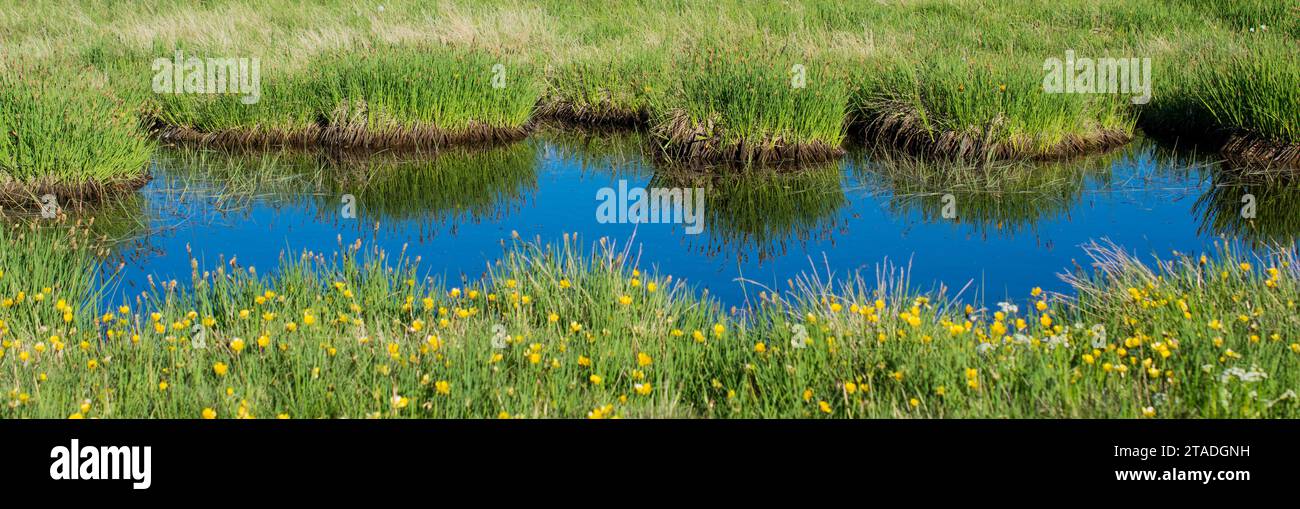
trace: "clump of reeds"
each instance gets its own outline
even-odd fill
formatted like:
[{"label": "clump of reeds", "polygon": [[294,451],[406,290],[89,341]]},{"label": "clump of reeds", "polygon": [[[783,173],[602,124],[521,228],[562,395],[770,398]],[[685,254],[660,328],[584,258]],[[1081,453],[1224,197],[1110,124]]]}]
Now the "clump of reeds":
[{"label": "clump of reeds", "polygon": [[19,67],[0,74],[0,205],[21,206],[40,206],[39,197],[52,193],[62,205],[80,201],[94,201],[142,186],[148,179],[147,164],[155,148],[131,107],[105,89],[99,89],[87,83],[89,75],[38,68]]},{"label": "clump of reeds", "polygon": [[251,104],[244,101],[245,94],[159,93],[151,95],[144,114],[159,138],[166,141],[228,147],[264,147],[287,146],[305,147],[316,145],[323,131],[317,106],[319,85],[312,81],[318,77],[301,72],[284,72],[270,66],[263,66],[264,75],[260,80],[260,98]]},{"label": "clump of reeds", "polygon": [[1190,45],[1162,69],[1168,87],[1165,96],[1158,95],[1152,107],[1143,111],[1142,128],[1165,135],[1186,136],[1215,147],[1234,165],[1274,169],[1300,169],[1300,123],[1296,122],[1296,112],[1300,110],[1300,95],[1295,92],[1296,83],[1300,83],[1300,61],[1294,42],[1262,30],[1253,31],[1243,30],[1241,47],[1223,47],[1217,40]]},{"label": "clump of reeds", "polygon": [[538,106],[536,116],[584,126],[638,126],[647,123],[655,103],[660,102],[669,82],[665,58],[659,52],[637,51],[630,54],[612,54],[589,57],[559,65],[546,73],[546,92]]},{"label": "clump of reeds", "polygon": [[832,159],[844,153],[841,146],[845,136],[844,123],[848,102],[848,89],[845,80],[823,62],[767,48],[743,51],[716,43],[695,47],[674,65],[683,78],[671,94],[675,102],[656,114],[652,129],[663,156],[671,160],[768,164],[777,162],[810,163]]},{"label": "clump of reeds", "polygon": [[533,109],[538,100],[540,87],[531,67],[481,52],[437,48],[378,46],[363,54],[336,52],[319,57],[299,71],[273,72],[263,80],[261,99],[248,105],[239,94],[157,94],[155,105],[149,112],[162,139],[226,146],[326,146],[346,148],[435,147],[457,144],[487,144],[520,139],[527,134]]},{"label": "clump of reeds", "polygon": [[480,52],[427,48],[377,47],[362,57],[352,54],[327,57],[320,64],[320,72],[332,78],[324,81],[322,88],[323,112],[326,126],[321,141],[327,145],[347,147],[434,146],[467,143],[489,143],[520,139],[525,135],[540,94],[540,87],[532,67]]},{"label": "clump of reeds", "polygon": [[939,56],[908,62],[886,62],[859,72],[855,78],[853,123],[868,142],[884,142],[921,155],[976,161],[1065,158],[1118,146],[1131,139],[1135,122],[1125,103],[1127,96],[1083,94],[1050,94],[1043,92],[1041,63],[1022,58],[990,57],[963,59]]}]

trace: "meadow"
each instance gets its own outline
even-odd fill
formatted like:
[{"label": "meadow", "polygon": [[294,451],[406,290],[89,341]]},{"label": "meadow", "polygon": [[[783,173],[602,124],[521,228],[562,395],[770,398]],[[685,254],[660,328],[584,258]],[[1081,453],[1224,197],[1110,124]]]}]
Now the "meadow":
[{"label": "meadow", "polygon": [[[1104,150],[1130,140],[1135,129],[1201,140],[1244,163],[1294,168],[1297,161],[1298,15],[1283,2],[1260,0],[1021,1],[949,0],[895,2],[622,2],[618,9],[548,0],[520,2],[258,3],[219,1],[189,7],[150,1],[126,5],[5,2],[0,20],[5,136],[0,142],[0,188],[19,201],[56,189],[79,198],[139,184],[156,138],[234,145],[320,145],[368,148],[491,143],[523,137],[543,118],[581,125],[635,125],[647,128],[660,155],[668,160],[753,163],[816,162],[838,157],[847,143],[880,143],[914,152],[969,160],[1057,158]],[[1150,58],[1153,70],[1151,103],[1133,105],[1126,94],[1044,94],[1044,60],[1063,57],[1069,49],[1082,56]],[[258,58],[262,66],[260,101],[244,105],[237,94],[170,94],[151,91],[154,58],[170,59],[176,51],[198,58]]]},{"label": "meadow", "polygon": [[[0,211],[34,206],[51,193],[67,211],[53,220],[0,220],[0,418],[1021,418],[1296,418],[1300,353],[1300,272],[1292,240],[1293,169],[1300,167],[1300,47],[1300,11],[1274,0],[1024,0],[620,2],[619,7],[563,1],[321,2],[67,3],[0,1]],[[856,170],[888,183],[892,213],[937,222],[941,194],[954,194],[977,235],[1011,235],[1072,207],[1092,170],[1104,172],[1115,148],[1143,134],[1178,143],[1193,142],[1229,161],[1196,205],[1207,229],[1283,246],[1253,251],[1227,240],[1218,249],[1150,262],[1107,242],[1090,244],[1062,294],[1031,288],[1005,303],[940,287],[925,291],[906,269],[887,264],[853,274],[802,272],[734,307],[638,258],[636,247],[601,238],[507,239],[481,278],[449,280],[427,276],[439,262],[341,240],[334,252],[285,252],[274,267],[192,259],[188,281],[153,279],[129,295],[108,260],[116,242],[150,227],[137,189],[151,179],[150,165],[167,165],[187,187],[164,192],[209,193],[232,212],[265,197],[316,204],[317,219],[340,223],[339,197],[354,195],[363,224],[418,222],[474,223],[526,199],[537,182],[538,152],[518,139],[545,134],[549,150],[601,175],[649,175],[651,185],[707,188],[707,251],[733,250],[760,258],[839,227],[834,219],[848,201],[839,164],[855,145],[869,146]],[[1131,94],[1044,93],[1044,62],[1067,55],[1151,59],[1151,102],[1133,103]],[[200,58],[258,58],[261,89],[252,103],[242,93],[157,93],[153,62],[179,53]],[[72,209],[109,199],[125,213],[98,222]],[[1238,210],[1246,193],[1268,212],[1247,221]],[[628,146],[653,155],[650,169]]]},{"label": "meadow", "polygon": [[1239,254],[1228,244],[1205,256],[1184,255],[1148,266],[1113,245],[1093,244],[1091,269],[1074,274],[1072,298],[1031,289],[1014,302],[959,302],[942,291],[916,292],[907,272],[891,266],[838,279],[808,272],[756,297],[748,307],[729,309],[680,281],[640,264],[629,247],[570,237],[548,246],[514,239],[482,280],[446,281],[421,276],[419,260],[350,243],[331,253],[288,253],[271,272],[224,259],[205,267],[194,261],[191,281],[160,281],[133,298],[113,298],[114,276],[96,269],[97,241],[85,224],[56,228],[13,225],[0,232],[0,385],[6,392],[0,418],[383,418],[410,417],[535,418],[715,418],[1002,417],[1145,418],[1296,417],[1300,412],[1295,393],[1300,355],[1296,302],[1300,288],[1294,251],[1262,259]]}]

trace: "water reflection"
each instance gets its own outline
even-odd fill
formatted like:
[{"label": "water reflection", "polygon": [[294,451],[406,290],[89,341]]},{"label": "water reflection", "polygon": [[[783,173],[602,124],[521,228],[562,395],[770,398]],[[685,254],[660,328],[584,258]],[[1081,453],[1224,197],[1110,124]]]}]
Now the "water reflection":
[{"label": "water reflection", "polygon": [[788,253],[792,246],[802,247],[812,240],[831,241],[838,222],[838,212],[847,204],[840,165],[832,164],[803,168],[798,171],[774,170],[753,170],[743,173],[703,174],[677,170],[660,172],[651,181],[652,187],[678,187],[704,189],[706,235],[686,238],[689,244],[708,256],[723,256],[747,262],[751,257],[759,261]]},{"label": "water reflection", "polygon": [[1209,189],[1196,201],[1196,208],[1201,218],[1200,231],[1237,238],[1256,246],[1280,243],[1295,243],[1300,233],[1300,180],[1291,177],[1275,178],[1265,178],[1221,172],[1213,175]]},{"label": "water reflection", "polygon": [[[393,252],[408,248],[433,273],[453,278],[481,276],[486,263],[501,254],[501,240],[515,233],[549,242],[574,231],[590,241],[603,237],[642,244],[641,259],[732,302],[745,298],[738,279],[773,285],[813,266],[840,271],[869,268],[886,258],[912,261],[915,281],[961,287],[973,280],[989,294],[1020,292],[1035,285],[1060,290],[1055,275],[1083,256],[1079,244],[1106,237],[1140,254],[1200,251],[1224,234],[1262,242],[1295,242],[1300,183],[1230,181],[1213,163],[1141,141],[1111,153],[1066,162],[1009,164],[993,167],[958,167],[887,153],[858,151],[838,162],[801,169],[722,171],[664,166],[647,157],[646,137],[640,132],[546,131],[524,142],[484,149],[460,149],[441,152],[331,153],[295,151],[233,152],[190,149],[166,149],[154,164],[155,181],[101,219],[112,238],[131,239],[119,250],[134,262],[123,280],[137,286],[151,274],[184,280],[189,268],[188,253],[213,259],[219,254],[238,255],[242,263],[273,267],[284,250],[330,251],[340,240],[373,242]],[[622,182],[629,186],[700,187],[706,192],[704,233],[686,236],[683,225],[599,223],[595,217],[597,190]],[[1253,193],[1258,213],[1252,221],[1240,218],[1241,197]],[[355,196],[356,218],[345,215],[344,194]],[[944,214],[944,194],[953,196],[954,217]]]}]

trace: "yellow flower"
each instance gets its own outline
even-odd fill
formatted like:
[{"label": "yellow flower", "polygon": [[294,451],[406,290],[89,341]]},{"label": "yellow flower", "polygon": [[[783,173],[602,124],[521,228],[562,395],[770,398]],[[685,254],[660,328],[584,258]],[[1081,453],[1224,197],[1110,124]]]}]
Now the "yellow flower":
[{"label": "yellow flower", "polygon": [[754,348],[755,352],[761,354],[765,353],[767,349],[765,343],[761,342],[757,342],[759,343],[756,343]]},{"label": "yellow flower", "polygon": [[824,413],[829,414],[832,412],[832,408],[828,402],[821,399],[818,403],[819,410]]},{"label": "yellow flower", "polygon": [[551,323],[557,323],[559,320],[559,315],[555,313],[550,313],[548,316],[548,322]]},{"label": "yellow flower", "polygon": [[920,402],[917,398],[911,398],[909,401],[909,405],[914,408],[919,406]]},{"label": "yellow flower", "polygon": [[[803,401],[810,401],[814,394],[811,389],[805,389],[802,395]],[[719,382],[715,387],[720,387],[721,385]]]},{"label": "yellow flower", "polygon": [[603,378],[600,376],[595,374],[589,375],[589,381],[594,385],[599,385],[603,382]]},{"label": "yellow flower", "polygon": [[588,357],[580,355],[577,362],[581,366],[588,367],[591,365],[591,361]]},{"label": "yellow flower", "polygon": [[165,381],[160,381],[158,385],[160,391],[165,391],[167,390],[169,386],[168,382],[164,380]]},{"label": "yellow flower", "polygon": [[225,376],[228,371],[228,365],[222,362],[216,362],[213,366],[214,373],[218,376]]},{"label": "yellow flower", "polygon": [[654,293],[657,289],[657,283],[656,283],[652,281],[652,282],[647,283],[646,288],[647,292],[652,293]]},{"label": "yellow flower", "polygon": [[88,370],[92,370],[96,369],[98,365],[98,361],[95,359],[91,359],[87,361],[87,366]]},{"label": "yellow flower", "polygon": [[446,395],[450,394],[451,387],[449,382],[444,380],[440,380],[435,383],[435,388],[438,394]]},{"label": "yellow flower", "polygon": [[846,382],[842,385],[844,389],[847,394],[854,394],[857,390],[857,384],[853,382]]},{"label": "yellow flower", "polygon": [[634,388],[635,392],[639,395],[647,395],[651,394],[652,390],[652,385],[648,382],[644,383],[638,383],[634,384]]},{"label": "yellow flower", "polygon": [[642,367],[650,365],[653,362],[651,356],[643,352],[639,352],[637,355],[637,364]]},{"label": "yellow flower", "polygon": [[620,297],[619,296],[619,301],[622,305],[626,306],[631,304],[632,300],[631,296],[624,295]]},{"label": "yellow flower", "polygon": [[1142,416],[1149,418],[1154,417],[1156,414],[1154,407],[1148,406],[1143,408],[1142,409]]},{"label": "yellow flower", "polygon": [[720,337],[725,333],[726,329],[724,325],[720,323],[713,325],[713,334],[718,337]]},{"label": "yellow flower", "polygon": [[201,413],[202,418],[210,420],[211,419],[216,419],[217,415],[216,411],[209,407],[203,409]]},{"label": "yellow flower", "polygon": [[235,338],[229,343],[230,348],[235,354],[239,354],[243,350],[245,346],[245,342],[239,338]]}]

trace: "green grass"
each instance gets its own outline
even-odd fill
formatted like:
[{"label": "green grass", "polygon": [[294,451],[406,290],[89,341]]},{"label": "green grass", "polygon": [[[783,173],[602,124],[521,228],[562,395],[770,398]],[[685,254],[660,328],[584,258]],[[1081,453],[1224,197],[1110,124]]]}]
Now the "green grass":
[{"label": "green grass", "polygon": [[19,67],[0,73],[0,202],[32,203],[33,199],[47,193],[55,194],[65,206],[81,199],[96,199],[115,187],[134,188],[146,179],[147,165],[154,146],[131,109],[109,91],[91,84],[96,78],[92,70],[83,75]]},{"label": "green grass", "polygon": [[1232,55],[1218,65],[1210,64],[1191,74],[1193,95],[1212,117],[1202,122],[1215,126],[1224,126],[1266,139],[1300,144],[1300,126],[1296,121],[1296,111],[1300,111],[1300,95],[1295,92],[1295,84],[1300,82],[1300,59],[1297,55],[1295,40],[1287,41],[1278,38],[1261,36],[1249,43],[1247,52]]},{"label": "green grass", "polygon": [[901,63],[867,72],[857,92],[858,117],[871,127],[870,132],[893,138],[920,151],[943,156],[954,155],[970,159],[1017,159],[1071,155],[1093,151],[1127,141],[1132,135],[1135,121],[1126,95],[1048,94],[1043,92],[1042,56],[1029,57],[990,57],[963,62],[957,58],[937,56],[915,63]]},{"label": "green grass", "polygon": [[485,141],[494,138],[500,130],[521,131],[529,121],[540,94],[540,82],[531,67],[510,62],[500,57],[478,52],[380,47],[371,50],[362,58],[352,51],[328,57],[311,71],[325,76],[323,114],[345,144],[369,145],[380,139],[383,146],[418,144],[422,138],[443,136],[454,139]]},{"label": "green grass", "polygon": [[1270,259],[1249,259],[1226,248],[1204,259],[1178,258],[1153,268],[1112,247],[1092,245],[1093,271],[1075,276],[1077,300],[1028,291],[1014,312],[991,303],[953,301],[941,293],[917,294],[902,271],[882,266],[874,277],[801,275],[780,292],[763,292],[744,313],[732,314],[669,275],[630,265],[630,250],[603,243],[586,250],[575,237],[549,247],[514,242],[485,279],[453,285],[423,277],[414,261],[354,245],[332,256],[291,255],[270,275],[233,267],[197,267],[189,285],[159,284],[134,301],[100,306],[91,243],[5,231],[0,252],[0,386],[6,390],[0,417],[200,418],[269,417],[794,417],[1295,417],[1300,411],[1294,393],[1300,358],[1295,303],[1299,291],[1293,253]]},{"label": "green grass", "polygon": [[666,154],[675,158],[737,161],[745,163],[787,160],[825,160],[840,154],[840,146],[845,138],[845,116],[848,108],[849,94],[846,79],[824,62],[815,61],[807,56],[781,54],[779,48],[732,46],[719,42],[692,47],[674,67],[683,78],[669,95],[681,102],[664,108],[656,122],[656,133]]},{"label": "green grass", "polygon": [[[472,141],[515,135],[536,116],[556,116],[585,124],[647,122],[668,157],[766,162],[826,158],[836,154],[854,127],[875,126],[897,145],[978,160],[1065,156],[1123,142],[1139,119],[1151,130],[1210,130],[1238,134],[1259,145],[1239,150],[1249,158],[1288,162],[1296,155],[1294,83],[1300,66],[1293,46],[1300,24],[1285,1],[1253,0],[1022,1],[958,0],[848,4],[820,0],[661,5],[650,2],[624,3],[617,9],[545,0],[520,2],[387,3],[383,12],[371,5],[272,3],[257,9],[236,1],[181,7],[150,1],[106,10],[95,4],[36,3],[0,22],[8,42],[0,52],[5,67],[39,64],[75,70],[88,66],[126,101],[121,107],[156,116],[198,138],[213,141],[318,141],[333,126],[335,143],[369,145],[401,144],[415,138]],[[178,47],[195,56],[260,57],[263,63],[263,100],[250,107],[227,97],[148,94],[149,60],[169,56]],[[1043,94],[1041,88],[1043,59],[1062,56],[1070,48],[1082,56],[1149,57],[1156,66],[1152,105],[1134,106],[1122,95]],[[506,65],[509,85],[504,90],[484,86],[494,63]],[[794,64],[807,69],[807,89],[789,87]],[[82,120],[108,123],[114,113],[91,107]],[[41,144],[56,144],[47,133],[34,132]]]},{"label": "green grass", "polygon": [[[302,69],[283,71],[272,65],[265,65],[261,99],[252,105],[243,103],[243,94],[157,94],[157,118],[163,125],[190,130],[189,137],[244,144],[318,144],[349,147],[439,146],[452,142],[480,142],[519,136],[530,119],[541,89],[532,68],[481,52],[378,46],[363,52],[334,52],[316,57]],[[494,87],[492,80],[498,64],[505,79],[501,88]]]},{"label": "green grass", "polygon": [[642,49],[627,50],[580,57],[555,67],[546,76],[545,96],[540,103],[540,114],[580,125],[635,125],[647,122],[657,103],[661,103],[668,86],[673,83],[668,72],[667,58],[659,53]]},{"label": "green grass", "polygon": [[232,145],[311,145],[319,135],[318,119],[322,115],[317,106],[319,93],[313,93],[313,85],[306,76],[282,73],[263,67],[260,99],[254,104],[243,103],[244,94],[155,94],[147,107],[149,115],[157,120],[167,134],[183,139],[208,138]]}]

